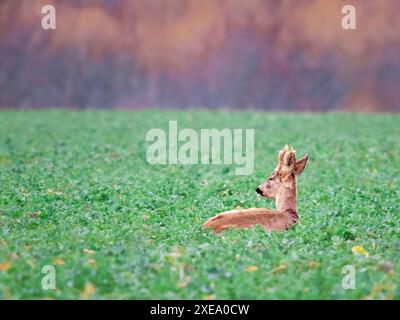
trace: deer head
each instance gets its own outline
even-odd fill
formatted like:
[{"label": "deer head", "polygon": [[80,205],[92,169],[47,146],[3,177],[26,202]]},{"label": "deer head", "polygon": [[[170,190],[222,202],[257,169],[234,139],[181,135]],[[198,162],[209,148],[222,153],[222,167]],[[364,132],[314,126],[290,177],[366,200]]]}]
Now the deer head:
[{"label": "deer head", "polygon": [[308,161],[308,154],[304,155],[300,160],[296,160],[296,151],[286,145],[279,153],[277,166],[268,179],[257,187],[256,192],[262,196],[277,201],[277,209],[280,210],[282,206],[278,202],[278,196],[280,201],[286,201],[285,196],[292,198],[292,202],[296,200],[296,177],[302,173]]}]

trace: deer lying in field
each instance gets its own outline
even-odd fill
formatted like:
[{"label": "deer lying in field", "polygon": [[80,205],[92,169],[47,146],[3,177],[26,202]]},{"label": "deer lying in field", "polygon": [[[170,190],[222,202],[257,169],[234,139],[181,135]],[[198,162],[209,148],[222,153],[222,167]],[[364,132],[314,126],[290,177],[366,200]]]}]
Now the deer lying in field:
[{"label": "deer lying in field", "polygon": [[276,168],[267,180],[257,187],[256,192],[262,196],[276,201],[276,211],[263,208],[252,208],[248,209],[234,210],[223,212],[207,220],[203,226],[206,228],[212,228],[215,233],[231,228],[249,228],[258,225],[262,226],[266,232],[274,230],[287,230],[292,224],[296,224],[299,220],[297,209],[297,196],[296,177],[302,173],[308,161],[308,153],[300,159],[296,160],[295,150],[290,148],[286,145],[279,153],[278,160],[278,164]]}]

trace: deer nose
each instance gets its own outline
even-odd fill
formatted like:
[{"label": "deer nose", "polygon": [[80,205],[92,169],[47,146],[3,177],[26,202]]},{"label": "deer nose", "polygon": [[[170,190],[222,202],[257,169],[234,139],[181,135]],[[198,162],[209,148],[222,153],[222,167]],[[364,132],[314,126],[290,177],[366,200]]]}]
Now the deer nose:
[{"label": "deer nose", "polygon": [[256,192],[261,195],[262,195],[262,192],[260,188],[258,187],[257,186]]}]

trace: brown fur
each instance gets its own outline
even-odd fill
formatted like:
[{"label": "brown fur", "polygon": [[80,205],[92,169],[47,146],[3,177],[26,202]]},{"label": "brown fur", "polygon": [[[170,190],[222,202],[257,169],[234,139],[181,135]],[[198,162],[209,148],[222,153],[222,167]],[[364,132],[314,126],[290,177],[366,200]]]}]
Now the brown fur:
[{"label": "brown fur", "polygon": [[255,208],[227,211],[219,214],[207,220],[204,224],[204,228],[211,228],[217,233],[230,228],[249,228],[258,225],[262,226],[266,232],[274,230],[282,231],[287,229],[293,224],[298,222],[297,205],[297,193],[296,178],[304,169],[308,161],[308,154],[302,157],[300,160],[296,161],[295,150],[291,149],[286,145],[279,153],[277,167],[266,181],[261,184],[257,189],[258,193],[267,198],[275,200],[276,204],[276,211],[263,208]]}]

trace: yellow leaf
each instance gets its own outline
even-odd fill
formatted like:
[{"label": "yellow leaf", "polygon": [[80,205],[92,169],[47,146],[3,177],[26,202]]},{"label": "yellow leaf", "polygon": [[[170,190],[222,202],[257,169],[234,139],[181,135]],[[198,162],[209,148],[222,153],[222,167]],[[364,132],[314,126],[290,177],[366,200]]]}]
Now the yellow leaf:
[{"label": "yellow leaf", "polygon": [[89,255],[91,255],[95,254],[95,251],[94,251],[90,249],[85,249],[83,250],[84,252],[85,253]]},{"label": "yellow leaf", "polygon": [[204,295],[202,298],[202,300],[215,300],[216,296],[212,294],[210,295]]},{"label": "yellow leaf", "polygon": [[54,264],[59,265],[63,265],[65,264],[64,260],[58,257],[57,256],[54,260]]},{"label": "yellow leaf", "polygon": [[258,270],[258,268],[256,266],[252,265],[253,266],[248,266],[245,270],[245,272],[253,272]]},{"label": "yellow leaf", "polygon": [[41,211],[37,211],[33,213],[30,213],[30,217],[33,219],[39,216],[39,214],[40,216],[42,212]]},{"label": "yellow leaf", "polygon": [[4,271],[9,269],[11,267],[11,263],[9,262],[3,262],[5,263],[0,263],[0,271]]},{"label": "yellow leaf", "polygon": [[279,264],[274,270],[273,268],[273,272],[281,272],[285,270],[287,269],[285,268],[287,268],[285,264]]},{"label": "yellow leaf", "polygon": [[88,282],[87,282],[83,290],[80,294],[80,299],[87,300],[85,299],[90,299],[91,296],[96,293],[96,288],[92,283]]},{"label": "yellow leaf", "polygon": [[319,266],[319,263],[315,261],[311,261],[310,263],[309,261],[309,268],[315,268]]},{"label": "yellow leaf", "polygon": [[52,189],[48,189],[47,191],[50,195],[51,194],[59,196],[63,195],[63,193]]},{"label": "yellow leaf", "polygon": [[353,247],[352,248],[352,252],[355,254],[360,254],[366,256],[364,257],[369,257],[369,252],[365,250],[362,246],[355,246]]}]

